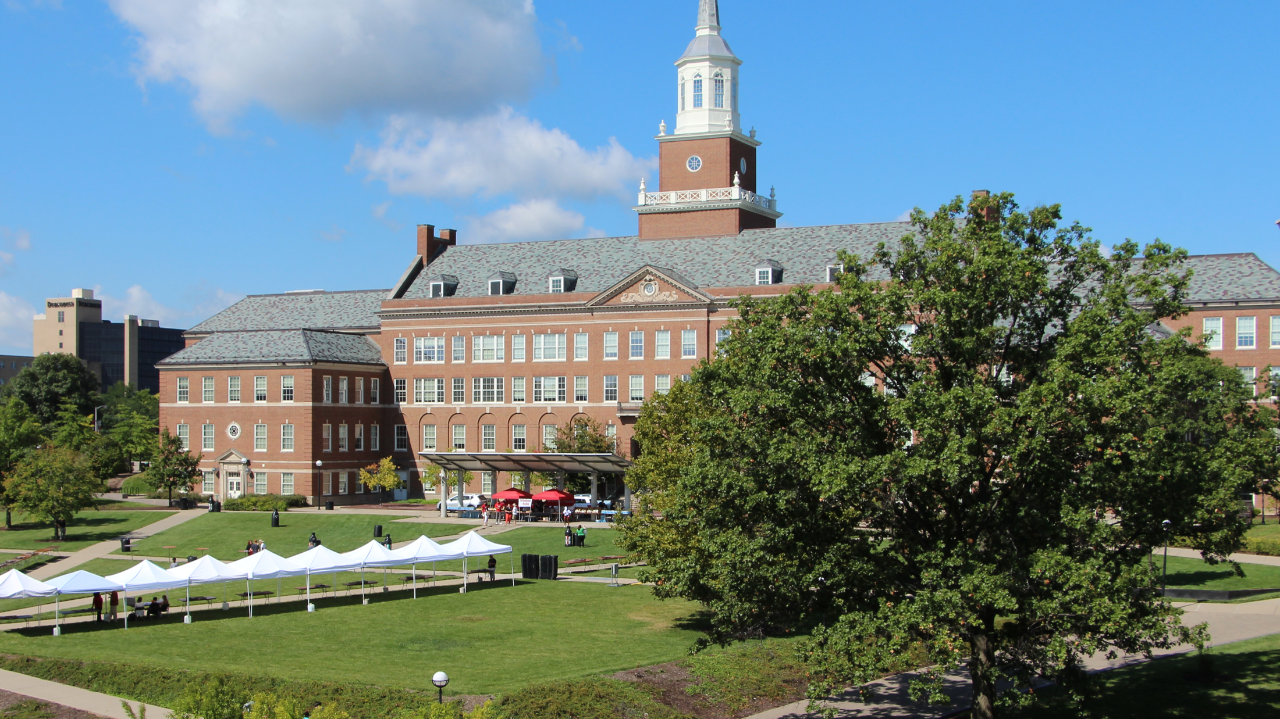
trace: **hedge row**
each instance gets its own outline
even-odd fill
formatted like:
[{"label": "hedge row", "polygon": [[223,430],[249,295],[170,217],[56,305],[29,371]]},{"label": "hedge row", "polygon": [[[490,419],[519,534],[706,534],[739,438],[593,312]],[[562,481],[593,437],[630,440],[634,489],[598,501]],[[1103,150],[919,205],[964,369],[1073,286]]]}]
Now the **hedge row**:
[{"label": "hedge row", "polygon": [[291,507],[304,507],[308,506],[306,498],[300,495],[278,495],[267,494],[263,495],[249,495],[234,499],[228,499],[223,502],[223,509],[229,511],[271,511],[275,510],[284,511]]}]

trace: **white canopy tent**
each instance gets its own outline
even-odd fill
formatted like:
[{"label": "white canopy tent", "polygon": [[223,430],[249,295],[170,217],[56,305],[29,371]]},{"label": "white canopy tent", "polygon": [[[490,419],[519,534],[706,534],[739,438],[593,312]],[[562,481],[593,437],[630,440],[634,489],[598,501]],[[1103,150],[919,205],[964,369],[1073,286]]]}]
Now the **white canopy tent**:
[{"label": "white canopy tent", "polygon": [[249,606],[249,616],[252,617],[252,588],[250,582],[255,579],[265,579],[304,575],[307,569],[268,550],[263,550],[226,565],[225,568],[232,579],[245,579]]},{"label": "white canopy tent", "polygon": [[357,549],[341,554],[344,558],[358,562],[360,567],[362,600],[365,596],[365,589],[364,568],[369,567],[387,567],[405,563],[388,549],[376,540],[372,540]]},{"label": "white canopy tent", "polygon": [[354,569],[360,566],[359,562],[336,552],[322,545],[318,545],[302,553],[289,558],[289,560],[306,568],[307,602],[308,611],[314,611],[310,596],[311,584],[310,573],[335,573]]},{"label": "white canopy tent", "polygon": [[128,570],[105,577],[105,579],[120,585],[125,595],[126,610],[125,615],[125,628],[128,628],[129,611],[127,605],[127,595],[130,590],[147,591],[168,589],[181,587],[186,584],[186,580],[173,575],[148,560],[144,560],[136,563]]},{"label": "white canopy tent", "polygon": [[169,570],[170,574],[186,580],[186,615],[183,623],[191,624],[190,605],[190,587],[194,584],[203,584],[226,581],[238,578],[231,573],[226,564],[209,555],[205,555],[193,562],[189,562],[173,569]]},{"label": "white canopy tent", "polygon": [[[512,552],[512,546],[497,544],[485,538],[473,530],[460,538],[441,547],[444,552],[462,556],[464,560],[463,591],[466,591],[468,571],[467,564],[467,558],[471,557],[486,556]],[[515,587],[514,563],[514,557],[512,553],[511,564],[512,583]]]},{"label": "white canopy tent", "polygon": [[46,597],[56,595],[57,591],[53,586],[28,577],[14,568],[0,577],[0,599]]},{"label": "white canopy tent", "polygon": [[99,592],[110,592],[122,590],[122,586],[92,573],[82,570],[78,570],[52,579],[47,584],[56,588],[57,592],[55,599],[55,635],[60,635],[59,613],[60,609],[60,596],[64,594],[85,594]]},{"label": "white canopy tent", "polygon": [[416,600],[416,564],[430,562],[433,566],[433,584],[435,580],[435,563],[439,561],[454,560],[463,558],[461,554],[452,555],[448,553],[437,542],[423,535],[404,546],[394,550],[390,553],[400,559],[402,564],[407,563],[411,564],[411,575],[413,579],[413,596]]}]

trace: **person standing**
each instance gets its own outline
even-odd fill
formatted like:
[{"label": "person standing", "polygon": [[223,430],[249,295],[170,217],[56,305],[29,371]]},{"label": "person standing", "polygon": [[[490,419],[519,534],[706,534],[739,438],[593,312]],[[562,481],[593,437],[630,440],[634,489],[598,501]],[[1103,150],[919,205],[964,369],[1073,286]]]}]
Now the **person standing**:
[{"label": "person standing", "polygon": [[114,590],[110,592],[109,599],[109,606],[108,621],[113,622],[117,620],[117,616],[119,603],[119,597],[117,591]]},{"label": "person standing", "polygon": [[487,502],[481,503],[481,511],[483,522],[482,526],[487,526],[489,517],[489,506]]},{"label": "person standing", "polygon": [[94,592],[92,596],[92,605],[95,612],[95,622],[103,622],[103,595],[99,592]]},{"label": "person standing", "polygon": [[568,547],[572,546],[573,539],[572,528],[567,524],[565,525],[564,542],[564,546]]},{"label": "person standing", "polygon": [[489,574],[489,581],[493,582],[496,581],[496,569],[497,563],[495,555],[490,555],[487,566]]}]

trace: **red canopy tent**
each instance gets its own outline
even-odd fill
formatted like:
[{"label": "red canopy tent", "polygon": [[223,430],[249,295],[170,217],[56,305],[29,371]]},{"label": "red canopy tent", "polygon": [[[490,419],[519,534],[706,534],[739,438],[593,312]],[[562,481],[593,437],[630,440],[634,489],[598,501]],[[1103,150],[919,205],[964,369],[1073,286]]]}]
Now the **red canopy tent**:
[{"label": "red canopy tent", "polygon": [[532,499],[542,501],[551,504],[567,506],[572,506],[576,501],[572,494],[558,489],[550,489],[532,496]]},{"label": "red canopy tent", "polygon": [[502,501],[512,501],[520,499],[528,499],[532,497],[530,493],[520,489],[514,487],[498,492],[492,495],[492,499]]}]

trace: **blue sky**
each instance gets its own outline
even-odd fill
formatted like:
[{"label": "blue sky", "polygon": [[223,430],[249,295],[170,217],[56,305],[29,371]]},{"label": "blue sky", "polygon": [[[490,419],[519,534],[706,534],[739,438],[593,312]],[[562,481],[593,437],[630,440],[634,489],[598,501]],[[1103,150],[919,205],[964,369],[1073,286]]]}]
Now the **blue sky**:
[{"label": "blue sky", "polygon": [[[0,0],[0,353],[30,352],[30,316],[44,299],[80,286],[98,288],[111,320],[129,312],[188,327],[247,293],[389,287],[412,257],[416,223],[458,228],[462,241],[505,241],[635,233],[631,205],[640,176],[653,177],[658,121],[674,124],[674,62],[692,35],[698,1],[462,0]],[[776,186],[785,224],[804,225],[883,221],[979,188],[1015,192],[1024,206],[1056,201],[1105,243],[1160,238],[1196,253],[1251,252],[1280,267],[1277,46],[1280,3],[895,3],[720,0],[723,34],[743,62],[742,122],[759,130],[761,183]]]}]

